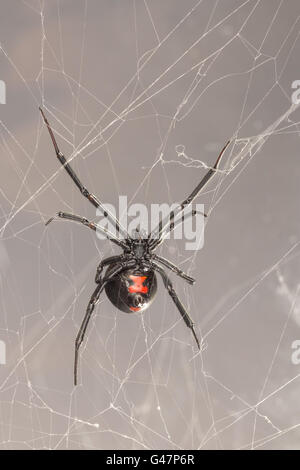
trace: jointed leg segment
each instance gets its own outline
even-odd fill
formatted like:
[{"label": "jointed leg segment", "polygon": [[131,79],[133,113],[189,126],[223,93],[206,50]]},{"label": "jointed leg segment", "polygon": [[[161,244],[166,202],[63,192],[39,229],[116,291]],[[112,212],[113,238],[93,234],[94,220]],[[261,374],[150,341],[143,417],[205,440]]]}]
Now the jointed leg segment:
[{"label": "jointed leg segment", "polygon": [[[165,233],[169,231],[165,229],[169,226],[173,230],[175,222],[174,221],[177,216],[184,211],[184,209],[192,203],[192,202],[208,182],[212,178],[216,172],[219,166],[222,157],[224,153],[230,142],[229,140],[221,151],[214,166],[207,172],[196,187],[188,197],[173,211],[170,214],[167,221],[160,222],[157,228],[154,229],[149,236],[149,240],[151,240],[151,250],[156,249],[162,242],[164,238]],[[154,234],[156,235],[154,238]],[[153,242],[152,240],[156,240]]]},{"label": "jointed leg segment", "polygon": [[101,279],[92,295],[87,308],[86,313],[83,320],[76,339],[75,344],[75,350],[74,373],[74,384],[77,385],[78,358],[79,350],[81,344],[82,344],[86,331],[89,322],[94,309],[105,286],[113,277],[123,270],[133,266],[134,261],[131,260],[126,263],[125,261],[122,266],[118,266],[114,269],[108,275]]},{"label": "jointed leg segment", "polygon": [[[57,213],[57,217],[60,218],[72,221],[81,223],[95,231],[98,231],[102,233],[106,236],[106,238],[110,240],[117,245],[122,248],[126,248],[126,244],[112,233],[110,231],[103,227],[101,227],[85,218],[80,216],[60,211],[60,212]],[[52,222],[55,218],[56,217],[52,217],[46,222],[45,226]]]},{"label": "jointed leg segment", "polygon": [[163,280],[165,286],[167,290],[173,301],[177,307],[187,327],[191,329],[192,332],[196,342],[199,349],[200,351],[200,344],[198,338],[194,329],[194,324],[191,318],[183,305],[177,295],[170,280],[163,269],[155,263],[152,263],[154,269],[158,272],[159,272]]},{"label": "jointed leg segment", "polygon": [[87,198],[95,207],[101,209],[104,216],[108,218],[112,222],[116,228],[118,233],[121,233],[124,238],[128,238],[128,233],[124,228],[120,226],[119,222],[110,212],[106,210],[102,203],[84,186],[79,178],[71,166],[67,161],[65,157],[61,151],[60,151],[53,132],[51,127],[41,107],[39,108],[50,135],[57,157],[60,162],[72,179],[75,184],[78,188],[83,196]]},{"label": "jointed leg segment", "polygon": [[153,254],[152,257],[158,262],[162,264],[174,272],[179,276],[184,279],[192,285],[195,283],[195,279],[189,276],[181,270],[175,265],[168,260],[155,254]]}]

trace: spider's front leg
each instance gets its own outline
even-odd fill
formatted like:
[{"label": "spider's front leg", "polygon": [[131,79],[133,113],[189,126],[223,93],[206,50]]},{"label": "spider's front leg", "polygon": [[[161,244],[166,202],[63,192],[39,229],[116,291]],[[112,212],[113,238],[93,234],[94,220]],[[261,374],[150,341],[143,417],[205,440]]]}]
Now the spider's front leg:
[{"label": "spider's front leg", "polygon": [[126,243],[115,236],[115,235],[105,228],[98,225],[92,222],[81,216],[76,215],[60,211],[56,214],[56,216],[55,217],[51,217],[45,224],[46,226],[56,219],[56,217],[63,219],[80,223],[88,227],[96,232],[98,231],[103,234],[105,235],[105,237],[120,247],[124,249],[128,249]]},{"label": "spider's front leg", "polygon": [[121,234],[123,238],[129,237],[127,231],[122,227],[120,223],[116,217],[106,209],[100,200],[94,195],[85,187],[76,173],[59,148],[53,132],[51,127],[41,107],[39,107],[41,114],[46,125],[54,147],[56,155],[59,161],[71,178],[81,193],[95,207],[100,210],[103,214],[113,225],[116,228],[117,232]]},{"label": "spider's front leg", "polygon": [[[151,250],[155,249],[165,240],[165,236],[168,232],[173,230],[178,221],[174,221],[175,217],[182,213],[193,201],[216,173],[219,167],[220,162],[223,155],[230,142],[230,139],[223,148],[220,153],[215,164],[204,176],[196,187],[188,197],[173,211],[169,214],[168,218],[163,221],[160,221],[158,226],[150,233],[149,238],[151,240],[150,244]],[[191,215],[195,215],[196,211],[192,211]],[[206,213],[202,215],[206,217]],[[168,220],[171,222],[169,226]]]}]

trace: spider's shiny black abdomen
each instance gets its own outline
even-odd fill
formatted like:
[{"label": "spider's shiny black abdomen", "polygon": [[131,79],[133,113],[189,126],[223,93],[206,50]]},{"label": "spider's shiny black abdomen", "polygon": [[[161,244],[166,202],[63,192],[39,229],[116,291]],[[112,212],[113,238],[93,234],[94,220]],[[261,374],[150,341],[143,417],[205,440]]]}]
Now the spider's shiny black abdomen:
[{"label": "spider's shiny black abdomen", "polygon": [[[151,304],[157,291],[157,281],[155,273],[151,270],[135,269],[131,268],[123,271],[119,274],[115,276],[106,284],[105,289],[107,296],[112,303],[114,305],[120,310],[127,313],[138,312],[146,310]],[[107,271],[106,276],[112,268],[111,266]],[[116,264],[112,267],[115,268]]]}]

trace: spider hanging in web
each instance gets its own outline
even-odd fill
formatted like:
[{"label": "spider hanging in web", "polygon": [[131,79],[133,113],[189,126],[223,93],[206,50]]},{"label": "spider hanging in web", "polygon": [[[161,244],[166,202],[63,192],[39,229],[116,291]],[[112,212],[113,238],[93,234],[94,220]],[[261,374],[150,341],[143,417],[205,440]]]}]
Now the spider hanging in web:
[{"label": "spider hanging in web", "polygon": [[[157,289],[156,273],[159,273],[162,278],[164,285],[179,311],[187,327],[191,329],[199,350],[200,346],[194,327],[194,323],[178,297],[169,278],[161,265],[171,270],[190,284],[194,284],[195,280],[189,276],[168,260],[153,252],[161,245],[166,237],[182,221],[175,218],[183,212],[192,202],[215,173],[218,168],[221,158],[230,141],[229,140],[221,151],[215,164],[205,175],[189,196],[173,211],[169,215],[167,223],[160,221],[158,226],[147,235],[142,234],[137,230],[131,237],[120,223],[82,183],[65,157],[59,149],[51,127],[41,107],[39,108],[49,132],[58,159],[82,194],[98,209],[102,211],[104,216],[115,226],[117,233],[121,234],[122,239],[118,237],[106,229],[80,216],[64,212],[58,212],[56,217],[81,223],[94,231],[98,230],[123,250],[122,254],[109,257],[101,261],[98,266],[95,281],[97,286],[91,297],[75,342],[74,382],[77,386],[78,355],[80,346],[83,341],[90,318],[104,288],[110,301],[119,309],[125,312],[136,312],[146,310],[154,299]],[[45,224],[47,225],[54,219],[53,217]],[[192,211],[191,216],[195,215],[197,211]],[[107,267],[104,275],[102,271]]]}]

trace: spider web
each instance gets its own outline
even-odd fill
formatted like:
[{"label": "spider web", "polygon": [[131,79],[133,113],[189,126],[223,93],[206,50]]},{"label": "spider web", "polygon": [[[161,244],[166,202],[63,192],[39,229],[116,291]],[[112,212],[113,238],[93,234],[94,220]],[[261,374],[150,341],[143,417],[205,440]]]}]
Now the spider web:
[{"label": "spider web", "polygon": [[[1,77],[7,88],[7,103],[1,106],[1,296],[0,339],[6,347],[6,365],[0,364],[0,441],[2,449],[244,449],[299,448],[299,404],[300,366],[292,362],[292,342],[300,339],[299,275],[299,106],[292,102],[292,82],[298,79],[300,3],[296,0],[195,1],[187,0],[62,1],[14,0],[1,7]],[[147,204],[180,201],[192,191],[229,137],[232,141],[217,175],[198,199],[208,213],[203,250],[186,252],[183,240],[166,240],[160,252],[198,280],[193,288],[171,274],[176,290],[193,318],[201,344],[200,353],[160,280],[156,302],[142,315],[128,315],[116,310],[103,294],[90,323],[80,356],[79,386],[73,387],[74,342],[93,289],[96,268],[102,258],[120,252],[107,241],[102,241],[83,227],[63,221],[45,227],[45,221],[60,209],[96,220],[94,209],[81,195],[55,157],[50,139],[37,109],[42,104],[56,135],[59,145],[89,189],[103,201],[118,207],[118,195],[127,195],[129,204],[138,202]]]}]

